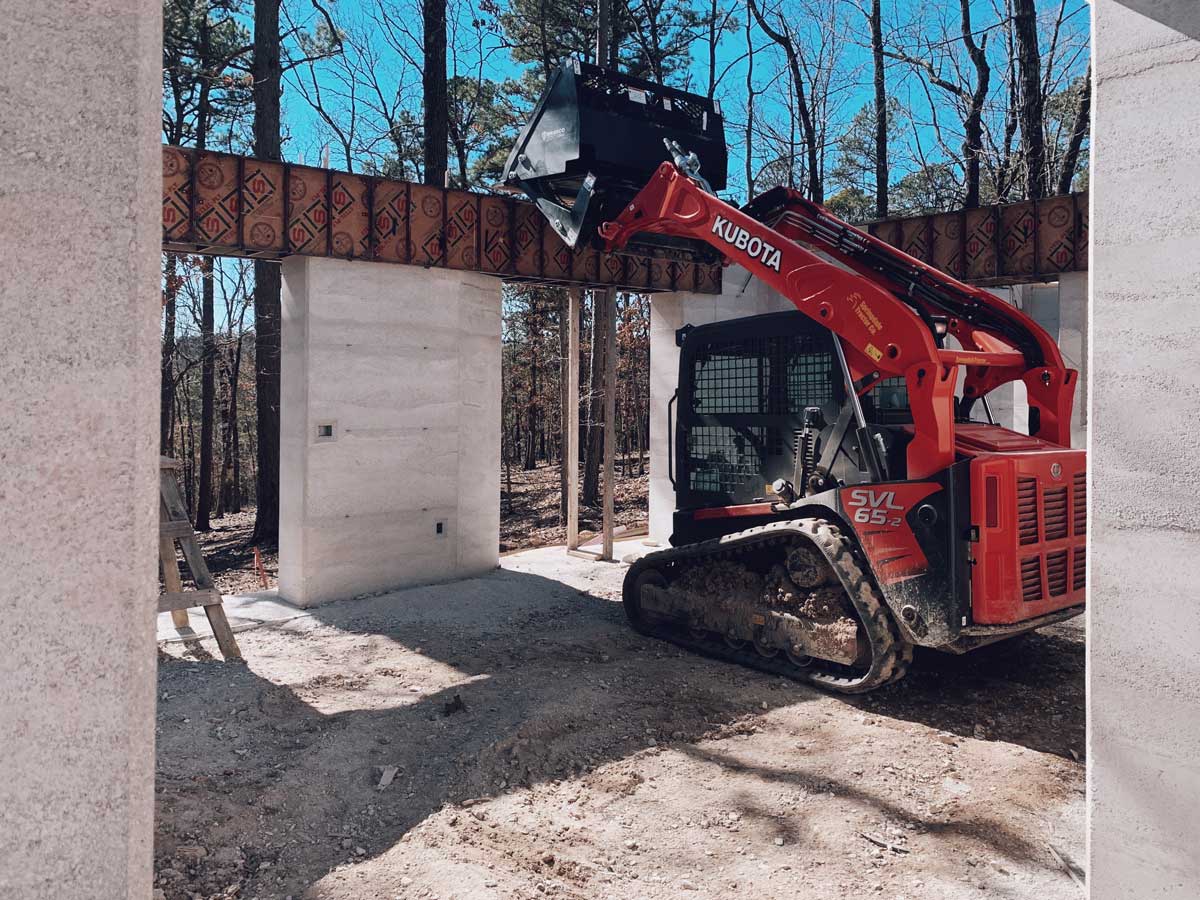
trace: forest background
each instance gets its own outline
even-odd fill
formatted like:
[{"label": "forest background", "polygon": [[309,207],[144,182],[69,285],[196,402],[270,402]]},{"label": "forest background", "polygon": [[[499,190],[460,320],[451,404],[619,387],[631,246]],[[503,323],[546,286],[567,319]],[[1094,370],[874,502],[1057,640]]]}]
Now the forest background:
[{"label": "forest background", "polygon": [[[1089,4],[1078,0],[606,0],[607,65],[721,101],[730,151],[728,199],[740,202],[776,185],[788,185],[854,223],[1087,190],[1090,101]],[[592,0],[164,0],[163,142],[488,192],[494,188],[510,146],[552,69],[566,56],[595,60],[600,9]],[[229,515],[246,524],[243,544],[273,548],[278,532],[280,274],[277,263],[163,253],[162,453],[180,458],[186,499],[198,531]],[[502,514],[507,548],[561,539],[566,289],[513,283],[503,291]],[[649,424],[649,298],[618,292],[616,406],[618,519],[629,523],[644,513]],[[585,294],[582,317],[581,385],[582,513],[585,527],[599,516],[604,336],[594,332],[596,298]]]}]

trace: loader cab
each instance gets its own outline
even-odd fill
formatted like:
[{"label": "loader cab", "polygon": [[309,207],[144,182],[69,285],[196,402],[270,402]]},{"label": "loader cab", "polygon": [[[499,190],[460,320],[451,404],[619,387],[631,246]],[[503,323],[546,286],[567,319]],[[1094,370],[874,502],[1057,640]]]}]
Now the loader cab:
[{"label": "loader cab", "polygon": [[[675,423],[673,468],[677,510],[733,506],[765,500],[767,486],[780,477],[792,481],[796,471],[796,450],[804,432],[806,410],[819,409],[824,440],[828,442],[846,405],[846,390],[830,332],[800,312],[788,311],[681,329],[676,338],[681,347],[678,392],[673,404]],[[902,427],[912,421],[903,379],[887,379],[862,398],[867,420],[884,436],[891,478],[903,478],[908,432]],[[836,473],[847,485],[865,480],[852,435],[847,437]]]}]

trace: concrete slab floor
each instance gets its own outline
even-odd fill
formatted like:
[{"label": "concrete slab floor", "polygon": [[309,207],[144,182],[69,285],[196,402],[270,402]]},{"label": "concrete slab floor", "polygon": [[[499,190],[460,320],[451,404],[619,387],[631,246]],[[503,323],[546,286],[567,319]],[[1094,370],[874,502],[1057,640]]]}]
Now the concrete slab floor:
[{"label": "concrete slab floor", "polygon": [[[283,599],[276,588],[255,592],[222,596],[225,610],[233,631],[241,632],[268,625],[278,624],[314,614],[310,608],[302,608]],[[203,608],[188,609],[189,627],[184,630],[176,629],[169,612],[159,613],[156,620],[157,640],[161,643],[182,643],[212,637],[212,631]],[[572,560],[560,545],[509,555],[501,559],[501,567],[521,571],[530,564],[542,569],[555,570],[560,557]],[[647,544],[645,536],[630,540],[614,542],[614,557],[619,561],[642,555],[656,548]],[[406,591],[386,592],[380,596],[402,598]],[[588,545],[585,549],[598,549]],[[346,601],[331,601],[338,604]]]},{"label": "concrete slab floor", "polygon": [[360,898],[653,898],[751,896],[851,900],[874,895],[948,900],[971,896],[1076,900],[1079,890],[1063,866],[1083,855],[1083,765],[1074,757],[1084,742],[1082,627],[1062,626],[997,654],[959,658],[922,655],[902,685],[852,701],[685,653],[632,632],[617,602],[625,565],[593,562],[547,547],[506,557],[501,568],[480,577],[314,607],[303,616],[254,628],[239,635],[246,665],[220,662],[211,641],[162,647],[159,666],[156,884],[168,900],[198,895],[321,900]]}]

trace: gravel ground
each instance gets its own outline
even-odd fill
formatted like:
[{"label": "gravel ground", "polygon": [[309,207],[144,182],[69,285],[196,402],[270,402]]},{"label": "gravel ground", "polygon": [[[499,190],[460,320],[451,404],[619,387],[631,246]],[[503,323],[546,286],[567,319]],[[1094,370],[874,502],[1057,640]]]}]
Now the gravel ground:
[{"label": "gravel ground", "polygon": [[586,562],[549,547],[505,557],[503,569],[482,578],[332,605],[309,617],[238,635],[247,665],[221,663],[209,642],[160,651],[159,675],[156,880],[159,898],[624,898],[947,898],[1078,898],[1083,894],[1067,872],[1083,855],[1084,650],[1082,624],[1070,624],[965,658],[920,653],[905,682],[853,701],[691,655],[638,636],[626,627],[617,599],[623,565]]}]

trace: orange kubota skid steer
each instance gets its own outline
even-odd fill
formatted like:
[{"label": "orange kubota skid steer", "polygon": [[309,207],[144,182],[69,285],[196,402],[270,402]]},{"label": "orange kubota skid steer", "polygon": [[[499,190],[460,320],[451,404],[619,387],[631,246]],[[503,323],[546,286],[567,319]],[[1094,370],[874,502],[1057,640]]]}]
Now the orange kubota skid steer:
[{"label": "orange kubota skid steer", "polygon": [[[671,546],[633,563],[624,583],[624,606],[635,629],[692,649],[846,693],[868,691],[902,678],[918,645],[962,652],[1077,615],[1085,603],[1085,451],[1070,449],[1070,420],[1077,372],[1066,367],[1055,341],[1032,319],[988,292],[967,285],[848,225],[793,191],[777,187],[738,209],[715,195],[725,184],[726,151],[719,105],[708,99],[570,60],[555,74],[508,159],[505,178],[529,194],[568,245],[595,240],[611,251],[651,242],[692,248],[740,266],[794,303],[796,311],[680,329],[679,389],[668,408],[673,448],[669,465],[677,499]],[[1029,396],[1029,435],[995,425],[986,400],[990,391],[1019,379]]]}]

